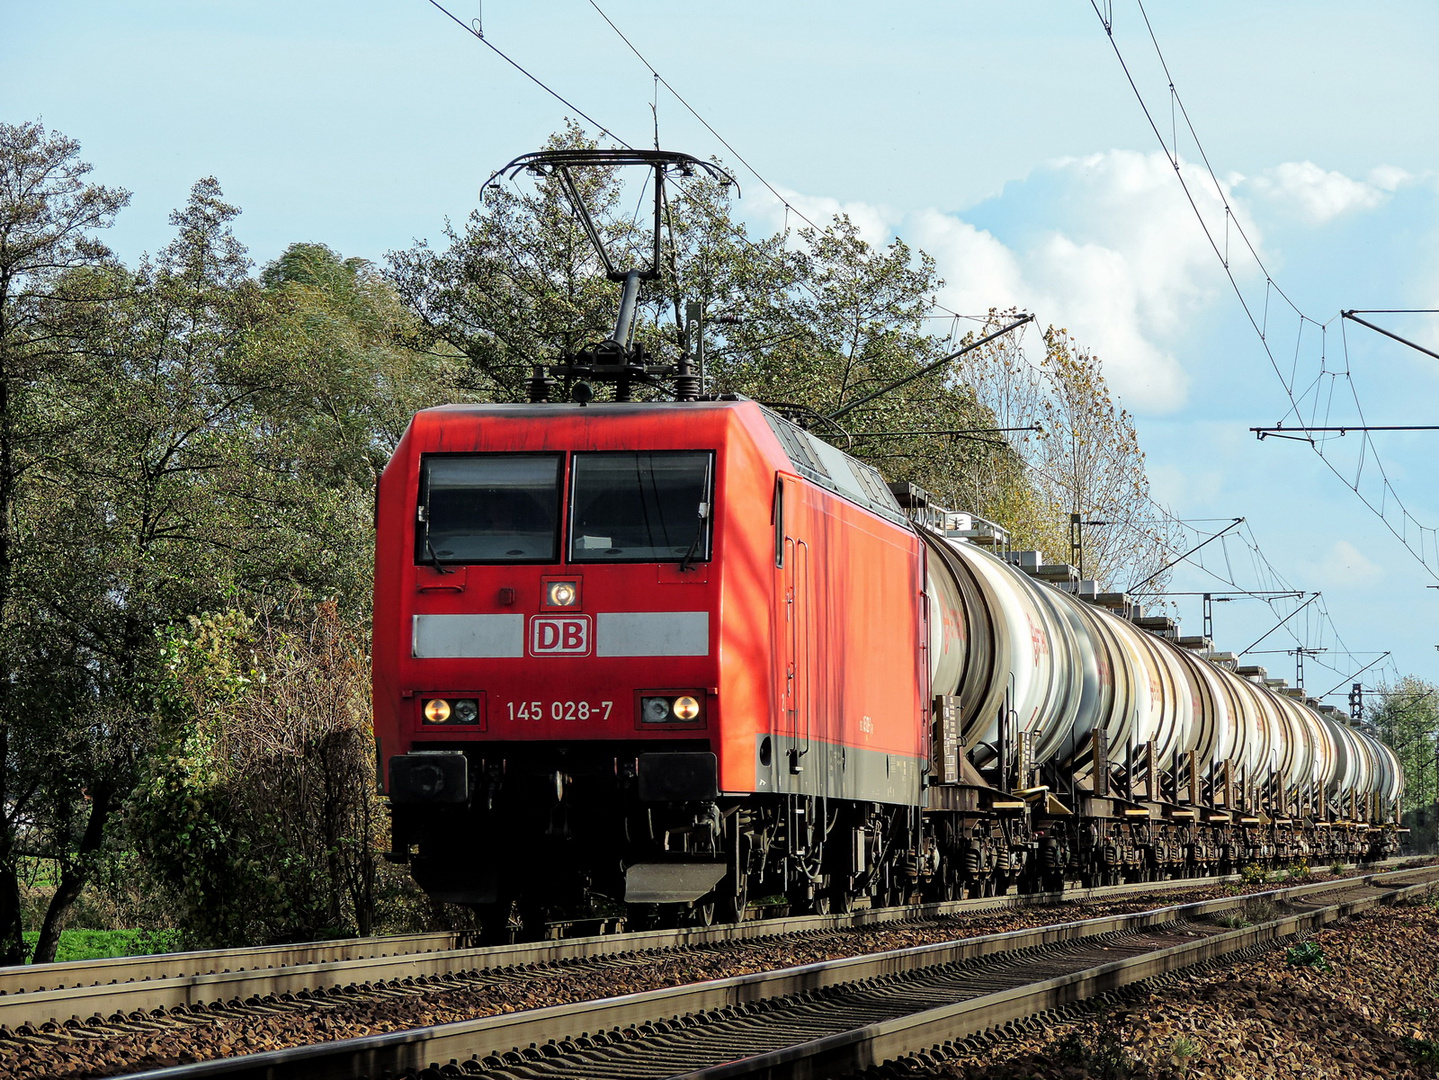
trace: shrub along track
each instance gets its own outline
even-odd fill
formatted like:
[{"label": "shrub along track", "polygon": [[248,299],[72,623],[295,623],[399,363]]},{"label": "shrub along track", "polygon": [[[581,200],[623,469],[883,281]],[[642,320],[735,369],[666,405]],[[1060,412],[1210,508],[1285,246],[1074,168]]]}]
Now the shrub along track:
[{"label": "shrub along track", "polygon": [[[943,905],[947,913],[888,912],[886,921],[840,929],[833,918],[798,920],[788,933],[777,934],[774,924],[742,924],[741,931],[764,936],[720,941],[718,928],[684,934],[709,940],[688,944],[669,933],[670,947],[634,951],[634,944],[665,935],[632,935],[628,950],[620,937],[555,943],[468,954],[469,971],[379,983],[362,981],[338,990],[254,995],[219,1006],[189,1006],[115,1017],[113,1022],[23,1027],[0,1042],[0,1071],[13,1075],[88,1076],[272,1049],[536,1009],[574,1008],[573,1003],[611,995],[630,995],[705,979],[766,971],[779,963],[819,963],[824,970],[849,971],[834,958],[866,951],[921,948],[980,931],[1054,924],[1055,907],[999,912],[989,899],[989,911],[975,912],[973,903]],[[550,962],[474,970],[475,961],[539,955],[533,950],[550,950]],[[333,985],[337,967],[352,972],[358,961],[340,961],[303,974],[310,986]],[[970,941],[959,948],[972,952],[1023,946],[1013,936]],[[1148,907],[1148,902],[1110,902],[1103,907],[1087,906],[1086,914]],[[533,1042],[594,1029],[567,1019],[569,1026]],[[1082,905],[1059,904],[1060,917],[1072,917]],[[1319,883],[1288,892],[1318,891],[1332,883]],[[265,974],[300,979],[292,970]],[[1081,932],[1071,928],[1047,933],[1063,936]],[[1099,933],[1092,922],[1083,933]],[[1183,936],[1202,932],[1188,927]],[[612,951],[595,955],[598,946]]]}]

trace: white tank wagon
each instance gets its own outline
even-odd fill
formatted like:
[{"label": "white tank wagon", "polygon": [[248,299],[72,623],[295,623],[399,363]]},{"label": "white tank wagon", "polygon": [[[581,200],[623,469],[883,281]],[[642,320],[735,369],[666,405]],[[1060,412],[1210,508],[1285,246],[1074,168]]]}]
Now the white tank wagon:
[{"label": "white tank wagon", "polygon": [[[1077,598],[1070,568],[1032,565],[1026,570],[939,526],[953,514],[919,515],[929,554],[927,569],[930,664],[939,717],[930,809],[951,812],[939,840],[970,874],[1019,875],[1027,852],[1039,860],[1027,873],[1054,878],[1076,873],[1093,880],[1198,872],[1245,864],[1376,857],[1397,851],[1397,812],[1402,778],[1392,751],[1330,709],[1254,669],[1246,678],[1235,670],[1235,659],[1198,640],[1167,635],[1137,626],[1137,608],[1124,597]],[[1027,813],[1039,846],[1003,821],[1006,814]]]}]

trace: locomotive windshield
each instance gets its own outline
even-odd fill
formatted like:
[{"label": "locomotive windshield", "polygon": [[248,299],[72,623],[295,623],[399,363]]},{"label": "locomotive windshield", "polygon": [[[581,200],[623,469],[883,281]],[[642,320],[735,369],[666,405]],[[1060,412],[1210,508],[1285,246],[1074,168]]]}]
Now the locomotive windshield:
[{"label": "locomotive windshield", "polygon": [[416,557],[418,563],[557,562],[561,454],[467,454],[463,455],[427,455],[422,459]]},{"label": "locomotive windshield", "polygon": [[695,562],[709,559],[709,513],[713,455],[707,452],[591,452],[574,454],[572,507],[568,557],[575,562]]}]

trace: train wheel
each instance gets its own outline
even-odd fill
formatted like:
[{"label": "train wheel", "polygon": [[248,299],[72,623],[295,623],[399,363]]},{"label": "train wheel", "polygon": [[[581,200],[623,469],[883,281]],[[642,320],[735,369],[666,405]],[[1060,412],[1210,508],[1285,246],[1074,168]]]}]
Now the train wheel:
[{"label": "train wheel", "polygon": [[745,883],[736,888],[727,889],[717,899],[717,911],[719,920],[728,923],[735,923],[742,922],[749,918],[748,891]]},{"label": "train wheel", "polygon": [[719,919],[726,923],[744,922],[749,916],[748,898],[749,890],[748,862],[750,850],[750,839],[747,833],[740,832],[734,838],[730,861],[730,871],[717,887],[716,892]]},{"label": "train wheel", "polygon": [[688,913],[687,924],[691,926],[702,927],[712,926],[716,921],[717,902],[715,897],[712,895],[705,899],[694,903]]},{"label": "train wheel", "polygon": [[947,866],[941,872],[941,876],[937,884],[935,893],[938,900],[944,902],[956,900],[962,897],[963,891],[963,886],[955,872]]}]

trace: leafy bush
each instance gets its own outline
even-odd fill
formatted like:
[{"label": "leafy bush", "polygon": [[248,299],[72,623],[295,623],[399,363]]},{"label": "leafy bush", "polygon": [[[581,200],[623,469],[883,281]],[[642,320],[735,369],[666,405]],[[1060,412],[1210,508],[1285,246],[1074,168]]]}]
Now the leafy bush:
[{"label": "leafy bush", "polygon": [[362,634],[342,618],[334,604],[323,604],[289,622],[257,620],[236,610],[196,620],[166,643],[167,679],[161,689],[168,713],[167,744],[150,761],[128,809],[128,826],[147,869],[172,896],[189,946],[208,947],[318,939],[372,932],[377,892],[375,849],[381,844],[382,820],[373,790],[373,767],[368,717],[368,671]]},{"label": "leafy bush", "polygon": [[1082,1070],[1083,1075],[1101,1080],[1122,1080],[1147,1075],[1147,1068],[1127,1050],[1125,1038],[1110,1014],[1101,1014],[1098,1030],[1093,1033],[1092,1044],[1076,1029],[1050,1046],[1050,1051],[1060,1065]]},{"label": "leafy bush", "polygon": [[1304,966],[1313,967],[1325,973],[1331,973],[1333,969],[1324,954],[1321,946],[1315,941],[1311,939],[1302,942],[1288,949],[1286,955],[1287,962],[1292,966]]},{"label": "leafy bush", "polygon": [[1270,880],[1267,872],[1257,864],[1251,863],[1241,868],[1241,877],[1243,884],[1250,886],[1264,884]]},{"label": "leafy bush", "polygon": [[1415,1062],[1422,1065],[1439,1066],[1439,1043],[1433,1040],[1421,1039],[1406,1036],[1400,1039],[1401,1047],[1414,1058]]}]

